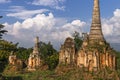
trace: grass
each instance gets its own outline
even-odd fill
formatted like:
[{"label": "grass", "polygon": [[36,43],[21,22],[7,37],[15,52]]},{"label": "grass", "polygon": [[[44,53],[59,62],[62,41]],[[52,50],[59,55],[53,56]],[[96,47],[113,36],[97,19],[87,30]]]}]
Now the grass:
[{"label": "grass", "polygon": [[100,77],[104,75],[100,75],[103,74],[103,71],[96,73],[85,72],[82,70],[76,69],[72,69],[74,70],[71,70],[65,73],[61,74],[55,73],[54,69],[53,71],[47,70],[44,71],[40,70],[35,71],[31,72],[24,72],[26,71],[20,72],[8,72],[10,73],[7,72],[3,73],[3,76],[5,76],[5,80],[117,80],[115,77],[115,76],[111,79],[108,78],[108,74],[110,73],[106,73],[106,77]]},{"label": "grass", "polygon": [[[40,71],[26,72],[16,72],[18,73],[13,72],[8,74],[9,73],[3,73],[3,77],[4,76],[8,78],[12,77],[10,78],[17,78],[12,80],[18,80],[17,77],[20,78],[22,79],[20,80],[55,80],[50,76],[53,75],[54,75],[54,71],[51,71],[47,70],[45,71]],[[7,79],[6,78],[6,80],[7,80]]]}]

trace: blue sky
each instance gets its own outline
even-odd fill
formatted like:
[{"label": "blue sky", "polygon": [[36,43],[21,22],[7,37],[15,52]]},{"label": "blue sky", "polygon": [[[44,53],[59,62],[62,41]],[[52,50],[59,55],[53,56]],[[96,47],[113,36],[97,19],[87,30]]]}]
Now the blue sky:
[{"label": "blue sky", "polygon": [[[21,6],[28,10],[46,9],[50,10],[50,12],[53,12],[55,17],[60,17],[75,19],[81,19],[86,21],[90,19],[91,19],[93,0],[74,0],[76,1],[70,0],[62,0],[65,2],[61,2],[58,0],[55,0],[60,2],[59,4],[61,5],[59,5],[60,7],[64,6],[65,7],[64,10],[54,9],[53,7],[41,5],[34,5],[31,3],[35,0],[2,0],[5,1],[11,1],[6,3],[5,2],[0,4],[1,5],[0,9],[1,11],[0,15],[4,16],[4,20],[2,21],[6,22],[4,21],[11,22],[15,22],[19,19],[15,19],[12,17],[7,17],[6,14],[9,13],[9,10],[11,6]],[[101,17],[109,18],[110,17],[113,15],[113,11],[118,8],[120,8],[120,0],[100,0],[101,13]],[[41,1],[43,0],[39,0],[37,1]],[[46,1],[48,0],[44,0]],[[52,0],[54,1],[56,1],[54,0]]]},{"label": "blue sky", "polygon": [[[20,46],[31,47],[33,46],[33,39],[35,36],[39,36],[41,41],[42,41],[46,42],[51,41],[55,47],[61,46],[59,45],[62,44],[66,37],[72,36],[70,35],[74,33],[74,31],[78,31],[79,33],[86,32],[90,33],[89,32],[91,21],[92,16],[93,0],[0,0],[0,15],[4,17],[0,20],[1,24],[2,23],[5,25],[7,30],[8,30],[8,34],[4,36],[5,39],[11,41],[20,43]],[[119,43],[119,41],[120,39],[118,38],[120,34],[119,29],[120,31],[120,0],[100,0],[101,17],[102,21],[103,32],[105,37],[108,42],[113,43]]]}]

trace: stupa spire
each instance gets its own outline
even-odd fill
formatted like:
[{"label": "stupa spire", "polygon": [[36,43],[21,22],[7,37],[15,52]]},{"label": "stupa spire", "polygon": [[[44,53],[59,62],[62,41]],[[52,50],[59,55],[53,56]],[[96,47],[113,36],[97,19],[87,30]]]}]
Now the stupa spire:
[{"label": "stupa spire", "polygon": [[100,14],[99,0],[94,0],[93,13],[92,18],[92,22],[90,31],[89,40],[90,42],[99,41],[103,41],[104,42],[105,41],[104,38],[102,31],[101,23]]},{"label": "stupa spire", "polygon": [[38,51],[39,45],[39,37],[36,37],[35,40],[35,45],[33,50],[33,54],[39,54],[39,49]]}]

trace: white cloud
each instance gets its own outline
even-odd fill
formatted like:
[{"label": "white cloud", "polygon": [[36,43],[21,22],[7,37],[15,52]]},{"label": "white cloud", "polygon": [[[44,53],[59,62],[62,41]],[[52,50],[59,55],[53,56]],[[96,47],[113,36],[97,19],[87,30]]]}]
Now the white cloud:
[{"label": "white cloud", "polygon": [[67,0],[34,0],[32,3],[32,4],[37,5],[46,6],[60,10],[64,10],[65,6],[63,6],[63,3]]},{"label": "white cloud", "polygon": [[[70,37],[74,32],[75,31],[81,32],[81,30],[86,24],[85,22],[78,20],[73,20],[73,21],[69,23],[70,22],[66,22],[66,19],[59,18],[55,18],[53,14],[51,13],[47,14],[49,15],[41,14],[37,14],[35,17],[26,19],[22,22],[17,22],[13,24],[11,24],[5,23],[4,26],[5,24],[7,31],[8,29],[8,33],[7,37],[4,37],[8,40],[15,41],[17,41],[21,43],[20,45],[27,47],[31,47],[33,46],[33,42],[32,42],[35,37],[35,36],[39,36],[40,40],[46,42],[51,41],[54,45],[54,47],[58,47],[58,45],[59,45],[63,42],[65,38]],[[8,39],[8,35],[13,37],[10,38],[10,36]],[[59,25],[58,23],[59,21]]]},{"label": "white cloud", "polygon": [[9,7],[10,9],[6,11],[17,12],[18,12],[26,10],[23,6],[11,6]]},{"label": "white cloud", "polygon": [[116,17],[120,17],[120,9],[116,9],[115,13],[114,11],[114,16]]},{"label": "white cloud", "polygon": [[0,0],[0,3],[6,3],[11,2],[11,0]]},{"label": "white cloud", "polygon": [[114,14],[113,17],[112,17],[108,19],[104,19],[103,22],[103,26],[102,29],[103,27],[103,32],[107,40],[112,43],[120,43],[120,9],[116,9],[113,13]]},{"label": "white cloud", "polygon": [[21,19],[25,19],[30,18],[37,14],[42,13],[49,11],[50,10],[45,9],[33,10],[26,10],[24,7],[20,6],[11,6],[11,9],[9,9],[10,13],[6,14],[7,16],[12,17],[18,18]]},{"label": "white cloud", "polygon": [[[84,22],[80,20],[74,20],[70,22],[63,18],[55,18],[53,14],[51,13],[47,14],[49,15],[44,14],[41,12],[40,14],[34,13],[37,14],[35,17],[32,16],[26,19],[22,22],[17,22],[13,24],[11,24],[5,23],[6,29],[9,31],[7,37],[4,37],[8,40],[21,42],[20,43],[20,45],[27,47],[29,47],[33,46],[33,38],[34,40],[35,36],[39,36],[40,40],[46,42],[51,41],[54,45],[56,47],[60,46],[61,43],[63,43],[64,39],[71,36],[74,32],[74,31],[81,32],[85,31],[88,28],[86,22]],[[111,18],[107,19],[103,19],[102,22],[102,26],[103,32],[108,42],[115,43],[119,43],[120,39],[120,9],[116,9],[113,13],[113,16]],[[25,11],[24,7],[14,6],[11,11],[12,12],[16,11],[16,13],[18,9],[24,12]],[[89,26],[90,28],[90,25]]]},{"label": "white cloud", "polygon": [[86,23],[84,22],[79,21],[81,20],[75,20],[70,24],[77,26],[81,26]]}]

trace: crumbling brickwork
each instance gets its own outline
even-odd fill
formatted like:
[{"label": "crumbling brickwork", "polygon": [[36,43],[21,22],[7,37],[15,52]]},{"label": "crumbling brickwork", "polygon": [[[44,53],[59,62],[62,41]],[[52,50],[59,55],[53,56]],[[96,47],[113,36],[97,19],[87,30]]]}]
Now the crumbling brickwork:
[{"label": "crumbling brickwork", "polygon": [[33,71],[40,67],[41,63],[41,60],[39,50],[38,51],[39,45],[38,46],[39,42],[39,38],[37,36],[35,40],[35,45],[33,51],[30,55],[28,60],[28,64],[27,67],[29,71]]},{"label": "crumbling brickwork", "polygon": [[[101,23],[100,15],[99,0],[94,0],[93,12],[92,21],[91,27],[89,35],[87,34],[86,34],[84,39],[83,42],[82,46],[76,53],[75,51],[74,42],[71,38],[67,38],[64,44],[65,45],[62,45],[60,50],[59,57],[59,64],[63,63],[68,64],[72,63],[71,62],[71,61],[79,68],[84,68],[89,71],[96,71],[106,67],[108,67],[112,69],[115,69],[116,63],[116,58],[114,52],[110,46],[105,40],[102,32]],[[66,46],[66,44],[68,45],[70,46]],[[70,40],[70,44],[69,42]]]}]

